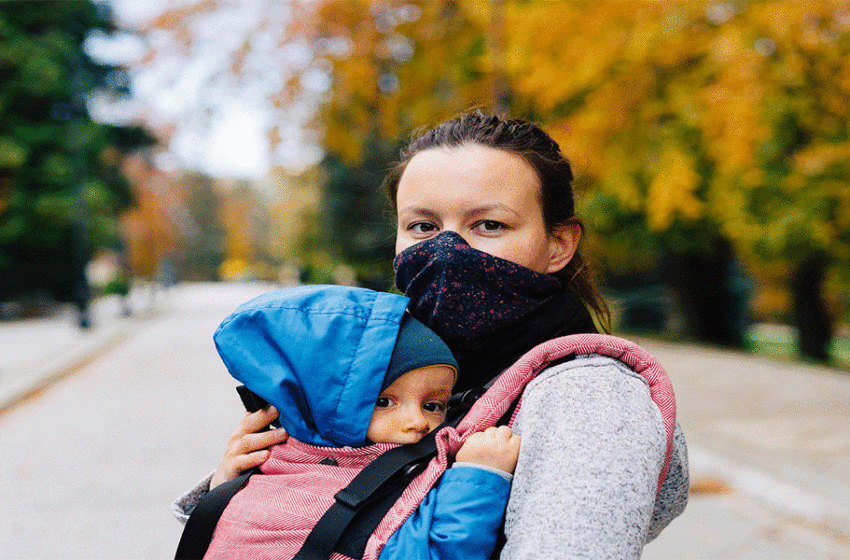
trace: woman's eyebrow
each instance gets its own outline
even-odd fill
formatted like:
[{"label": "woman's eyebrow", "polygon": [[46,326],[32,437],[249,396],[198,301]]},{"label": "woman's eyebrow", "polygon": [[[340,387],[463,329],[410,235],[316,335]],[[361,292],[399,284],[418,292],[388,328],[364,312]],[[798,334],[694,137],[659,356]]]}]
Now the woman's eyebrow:
[{"label": "woman's eyebrow", "polygon": [[509,206],[501,203],[495,203],[477,207],[472,209],[467,212],[468,215],[472,217],[480,215],[491,211],[498,210],[508,212],[512,214],[519,215],[518,212]]},{"label": "woman's eyebrow", "polygon": [[412,214],[419,217],[424,217],[435,220],[438,219],[437,213],[427,208],[421,207],[406,207],[399,210],[399,215],[406,214]]}]

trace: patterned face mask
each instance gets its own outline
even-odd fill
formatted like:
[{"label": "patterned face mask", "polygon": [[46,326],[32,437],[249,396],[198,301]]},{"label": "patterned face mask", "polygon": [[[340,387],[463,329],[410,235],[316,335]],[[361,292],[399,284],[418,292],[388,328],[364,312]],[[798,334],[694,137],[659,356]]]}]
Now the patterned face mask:
[{"label": "patterned face mask", "polygon": [[409,308],[413,316],[431,328],[447,342],[453,351],[462,353],[476,347],[490,334],[517,321],[563,291],[560,282],[555,278],[472,248],[455,232],[447,231],[409,248],[398,254],[394,261],[396,285],[411,301]]}]

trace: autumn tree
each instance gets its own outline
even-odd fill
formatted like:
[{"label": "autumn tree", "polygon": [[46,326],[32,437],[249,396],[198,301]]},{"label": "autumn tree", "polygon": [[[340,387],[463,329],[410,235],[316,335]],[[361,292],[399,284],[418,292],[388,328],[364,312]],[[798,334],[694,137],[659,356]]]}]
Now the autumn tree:
[{"label": "autumn tree", "polygon": [[131,183],[136,203],[121,215],[121,227],[127,271],[132,277],[154,281],[162,271],[164,263],[177,257],[181,239],[181,226],[185,227],[187,220],[179,214],[182,203],[180,190],[176,179],[156,167],[147,155],[135,154],[125,159],[123,169]]},{"label": "autumn tree", "polygon": [[[730,275],[717,274],[734,262],[728,255],[739,254],[756,273],[785,268],[786,287],[792,270],[818,251],[846,270],[850,255],[850,203],[848,152],[850,81],[850,13],[834,2],[604,2],[600,3],[563,3],[555,7],[537,3],[512,3],[507,16],[510,79],[522,107],[540,116],[555,134],[584,177],[587,192],[582,206],[604,239],[599,248],[613,266],[622,266],[651,249],[667,258],[679,296],[704,314],[717,304]],[[718,342],[735,343],[723,336],[710,336]],[[712,276],[721,289],[704,282]]]},{"label": "autumn tree", "polygon": [[[274,48],[300,52],[299,64],[280,77],[270,103],[284,113],[312,94],[317,112],[311,128],[327,152],[328,202],[380,196],[356,174],[372,174],[374,165],[415,127],[439,121],[471,106],[506,107],[510,114],[539,121],[558,141],[577,172],[581,211],[588,221],[595,252],[609,272],[650,272],[661,267],[662,277],[675,293],[693,336],[727,345],[741,345],[747,294],[742,268],[776,288],[773,309],[791,308],[784,298],[793,271],[818,253],[846,278],[850,258],[848,181],[848,11],[834,2],[657,1],[582,2],[442,0],[428,3],[387,0],[323,0],[294,4]],[[355,240],[374,223],[359,207],[345,215],[341,203],[320,213],[339,234]],[[248,76],[251,57],[265,42],[248,38],[232,59],[234,73]],[[770,290],[760,289],[761,306]],[[197,4],[214,10],[215,1]],[[275,26],[265,19],[258,30]]]},{"label": "autumn tree", "polygon": [[[265,4],[245,17],[252,23],[243,26],[244,40],[225,47],[224,64],[209,77],[209,88],[226,81],[244,89],[260,89],[257,83],[276,84],[268,97],[269,109],[279,120],[268,129],[272,152],[278,152],[287,145],[288,123],[308,106],[310,117],[303,122],[308,137],[320,143],[326,155],[320,164],[326,181],[318,218],[322,250],[354,265],[364,276],[388,275],[392,251],[391,229],[379,185],[391,161],[396,159],[401,142],[413,128],[448,117],[472,105],[487,103],[494,87],[479,19],[486,16],[486,10],[471,13],[454,0],[431,2],[384,2],[334,0],[317,2],[291,2],[282,10],[279,4]],[[151,22],[150,29],[172,38],[167,55],[192,60],[203,38],[198,36],[197,28],[229,9],[227,3],[204,1],[168,11]],[[268,68],[267,60],[281,61],[275,68]]]},{"label": "autumn tree", "polygon": [[212,177],[197,173],[188,173],[180,180],[181,201],[186,214],[182,241],[181,277],[188,280],[211,280],[218,279],[219,269],[225,258],[225,239],[226,233],[221,217],[222,200]]},{"label": "autumn tree", "polygon": [[225,279],[254,278],[265,275],[265,268],[269,261],[268,232],[268,213],[264,203],[248,181],[219,181],[221,205],[219,214],[224,233],[224,260],[220,267],[220,278]]}]

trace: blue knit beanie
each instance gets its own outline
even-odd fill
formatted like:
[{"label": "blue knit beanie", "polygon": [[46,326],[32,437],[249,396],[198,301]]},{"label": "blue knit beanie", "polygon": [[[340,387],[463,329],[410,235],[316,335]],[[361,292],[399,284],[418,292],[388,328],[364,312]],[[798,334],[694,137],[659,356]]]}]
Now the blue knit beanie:
[{"label": "blue knit beanie", "polygon": [[443,365],[453,368],[457,380],[458,363],[444,341],[440,338],[429,328],[406,312],[400,324],[399,331],[381,389],[383,391],[403,374],[422,367],[434,365]]}]

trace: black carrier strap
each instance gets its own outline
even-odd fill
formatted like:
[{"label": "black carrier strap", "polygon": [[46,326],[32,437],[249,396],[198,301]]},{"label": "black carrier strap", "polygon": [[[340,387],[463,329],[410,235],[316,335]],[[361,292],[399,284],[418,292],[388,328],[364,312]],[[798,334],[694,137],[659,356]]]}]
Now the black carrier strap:
[{"label": "black carrier strap", "polygon": [[293,560],[327,560],[334,551],[356,558],[362,557],[369,536],[413,477],[436,453],[435,435],[444,426],[440,426],[417,443],[394,448],[382,454],[368,465],[343,489],[335,495],[335,502],[316,524]]},{"label": "black carrier strap", "polygon": [[202,560],[209,546],[219,519],[232,498],[255,472],[259,472],[259,468],[254,468],[231,480],[217,486],[208,492],[198,503],[186,523],[175,556],[175,560]]}]

